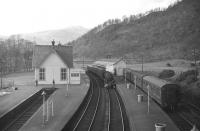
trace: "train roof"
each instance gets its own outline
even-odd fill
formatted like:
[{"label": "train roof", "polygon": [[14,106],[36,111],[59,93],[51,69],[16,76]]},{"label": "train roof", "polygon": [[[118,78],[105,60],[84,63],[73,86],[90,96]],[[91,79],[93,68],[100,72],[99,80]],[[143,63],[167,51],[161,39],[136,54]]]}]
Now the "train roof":
[{"label": "train roof", "polygon": [[144,74],[138,71],[132,70],[134,69],[126,68],[126,71],[130,72],[139,77],[143,77],[147,75],[145,74]]},{"label": "train roof", "polygon": [[96,65],[94,64],[92,65],[88,65],[88,67],[91,67],[103,70],[105,70],[105,67],[100,65]]},{"label": "train roof", "polygon": [[147,81],[160,87],[163,87],[165,85],[169,83],[166,81],[153,76],[144,76],[143,79]]}]

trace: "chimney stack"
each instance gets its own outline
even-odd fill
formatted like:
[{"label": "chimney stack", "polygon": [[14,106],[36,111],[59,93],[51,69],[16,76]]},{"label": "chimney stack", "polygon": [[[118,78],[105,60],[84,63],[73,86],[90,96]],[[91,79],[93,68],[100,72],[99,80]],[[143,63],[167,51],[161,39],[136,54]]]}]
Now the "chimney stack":
[{"label": "chimney stack", "polygon": [[53,39],[52,44],[53,47],[55,45],[55,41]]}]

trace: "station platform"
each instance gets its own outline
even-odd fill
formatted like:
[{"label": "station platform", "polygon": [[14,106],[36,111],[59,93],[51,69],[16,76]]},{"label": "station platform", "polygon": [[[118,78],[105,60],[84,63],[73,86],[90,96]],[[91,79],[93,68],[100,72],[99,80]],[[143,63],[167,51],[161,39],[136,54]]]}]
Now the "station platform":
[{"label": "station platform", "polygon": [[[149,113],[148,110],[148,102],[146,94],[139,89],[137,87],[136,91],[133,85],[131,85],[128,89],[125,84],[117,84],[117,89],[119,92],[124,102],[127,112],[131,126],[131,130],[134,131],[156,131],[155,124],[155,123],[159,123],[166,124],[166,126],[165,131],[180,131],[176,125],[173,122],[161,108],[152,100],[150,100]],[[138,94],[143,94],[143,100],[142,102],[138,102]]]},{"label": "station platform", "polygon": [[[21,85],[16,87],[18,88],[17,90],[11,89],[6,89],[6,91],[5,91],[7,94],[0,96],[0,117],[19,104],[28,98],[32,95],[39,91],[42,88],[37,88],[33,86]],[[3,90],[0,91],[4,92]]]},{"label": "station platform", "polygon": [[[24,125],[20,130],[21,131],[60,131],[69,120],[78,108],[86,94],[89,88],[89,80],[85,80],[83,83],[82,81],[80,85],[70,85],[67,91],[66,85],[59,85],[55,87],[58,88],[48,99],[49,107],[48,114],[48,120],[46,115],[44,118],[45,121],[43,121],[43,106],[40,107],[37,111]],[[45,108],[45,114],[47,114],[47,108]],[[52,111],[52,100],[53,102],[53,114]],[[47,100],[45,103],[45,107],[47,104]]]}]

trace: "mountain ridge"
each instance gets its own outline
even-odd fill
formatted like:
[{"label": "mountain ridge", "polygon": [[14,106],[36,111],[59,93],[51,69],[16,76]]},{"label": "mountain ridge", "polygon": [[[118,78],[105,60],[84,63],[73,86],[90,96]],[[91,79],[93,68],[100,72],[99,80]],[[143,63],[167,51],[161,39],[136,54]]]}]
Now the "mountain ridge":
[{"label": "mountain ridge", "polygon": [[60,29],[55,29],[42,31],[30,33],[26,33],[14,34],[6,37],[2,37],[2,39],[8,38],[14,36],[18,37],[35,42],[40,45],[46,45],[50,44],[53,39],[57,42],[55,43],[61,42],[59,43],[65,44],[70,41],[72,41],[76,39],[88,31],[88,29],[81,26],[71,26],[73,27],[69,27]]}]

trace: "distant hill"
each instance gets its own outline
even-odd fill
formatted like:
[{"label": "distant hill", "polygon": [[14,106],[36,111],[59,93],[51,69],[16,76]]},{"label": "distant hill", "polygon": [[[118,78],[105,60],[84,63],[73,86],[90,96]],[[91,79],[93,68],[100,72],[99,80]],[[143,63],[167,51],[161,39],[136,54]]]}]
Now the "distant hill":
[{"label": "distant hill", "polygon": [[20,34],[20,37],[31,41],[36,41],[36,43],[41,45],[50,44],[53,39],[57,42],[59,41],[63,44],[66,44],[68,42],[76,39],[88,31],[88,29],[82,27],[76,26],[78,27],[72,27],[63,29],[55,30],[51,30],[39,32],[33,33],[24,34]]},{"label": "distant hill", "polygon": [[182,0],[164,10],[160,9],[156,9],[145,14],[141,14],[127,18],[122,21],[118,20],[109,20],[108,22],[98,26],[87,33],[70,44],[74,44],[74,55],[77,57],[84,56],[93,58],[104,57],[108,54],[110,54],[114,57],[128,56],[134,58],[141,58],[142,53],[144,55],[144,59],[150,61],[154,59],[160,59],[160,60],[177,58],[178,59],[192,59],[192,49],[196,48],[200,50],[200,0]]}]

